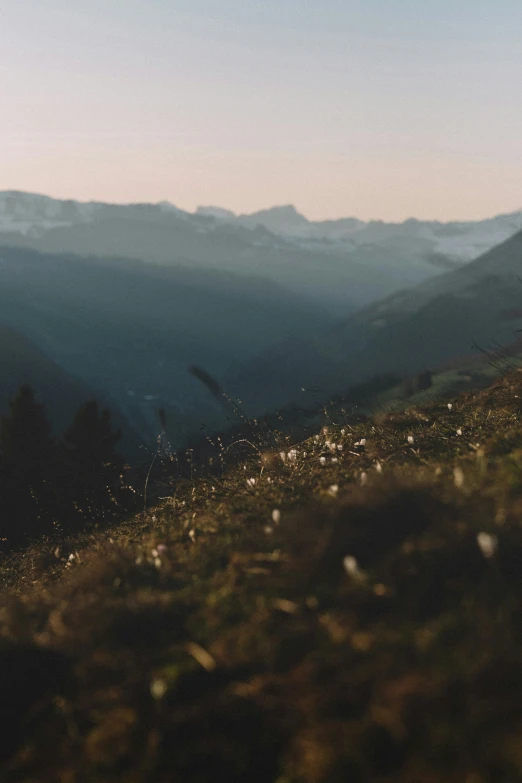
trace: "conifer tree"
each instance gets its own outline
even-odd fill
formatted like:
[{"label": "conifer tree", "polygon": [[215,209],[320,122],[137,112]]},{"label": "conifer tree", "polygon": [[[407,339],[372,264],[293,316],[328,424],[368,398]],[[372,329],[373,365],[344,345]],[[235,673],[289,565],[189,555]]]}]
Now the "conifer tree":
[{"label": "conifer tree", "polygon": [[105,516],[116,511],[124,495],[122,475],[124,468],[124,458],[116,451],[116,445],[121,438],[121,432],[112,428],[110,410],[100,409],[96,401],[92,400],[83,404],[78,410],[71,425],[65,433],[63,443],[66,466],[66,481],[67,491],[79,516],[91,519],[95,516]]},{"label": "conifer tree", "polygon": [[54,478],[56,466],[56,452],[51,427],[43,405],[37,402],[32,388],[25,383],[18,391],[10,403],[8,414],[0,418],[0,491],[2,508],[0,521],[2,537],[15,544],[26,538],[48,532],[51,527],[56,512]]}]

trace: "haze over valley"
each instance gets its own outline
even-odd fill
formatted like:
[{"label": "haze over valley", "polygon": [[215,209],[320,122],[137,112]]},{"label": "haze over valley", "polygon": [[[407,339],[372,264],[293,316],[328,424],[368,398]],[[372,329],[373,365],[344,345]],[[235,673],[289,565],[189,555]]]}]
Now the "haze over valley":
[{"label": "haze over valley", "polygon": [[408,220],[402,223],[366,222],[353,218],[319,222],[309,221],[293,207],[276,207],[250,215],[236,215],[223,209],[204,207],[190,214],[168,203],[123,205],[66,201],[15,191],[0,192],[0,323],[24,335],[56,365],[112,403],[134,436],[150,446],[159,432],[158,409],[167,411],[168,437],[175,448],[200,434],[234,425],[233,409],[213,397],[189,370],[194,364],[209,373],[251,414],[262,414],[284,404],[309,402],[301,388],[321,389],[323,399],[389,369],[406,374],[437,365],[454,355],[473,353],[473,341],[486,346],[491,339],[512,340],[517,323],[497,317],[480,292],[490,301],[496,287],[505,312],[515,312],[519,290],[512,282],[519,266],[517,231],[522,228],[522,211],[483,220],[446,223]]}]

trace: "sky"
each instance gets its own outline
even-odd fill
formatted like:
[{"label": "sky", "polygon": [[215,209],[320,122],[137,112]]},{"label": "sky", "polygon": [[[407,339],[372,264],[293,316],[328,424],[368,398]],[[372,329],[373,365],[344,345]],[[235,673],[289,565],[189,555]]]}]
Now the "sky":
[{"label": "sky", "polygon": [[339,0],[0,0],[0,188],[45,193],[54,197],[121,202],[169,201],[192,212],[198,205],[218,205],[242,213],[290,202],[313,220],[353,215],[363,219],[477,219],[522,209],[522,2],[515,0]]}]

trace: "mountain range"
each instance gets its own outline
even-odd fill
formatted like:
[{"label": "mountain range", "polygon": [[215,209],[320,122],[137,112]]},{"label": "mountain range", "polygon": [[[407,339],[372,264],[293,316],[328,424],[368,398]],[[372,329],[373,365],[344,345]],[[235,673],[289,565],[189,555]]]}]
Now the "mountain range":
[{"label": "mountain range", "polygon": [[159,431],[158,410],[163,407],[167,415],[169,437],[176,447],[198,429],[224,427],[231,412],[213,398],[187,368],[197,364],[218,379],[278,341],[322,332],[333,323],[332,316],[266,279],[210,270],[159,266],[129,259],[84,257],[76,255],[44,254],[25,248],[0,247],[0,323],[25,335],[54,362],[100,394],[108,396],[146,443],[154,442]]},{"label": "mountain range", "polygon": [[231,406],[216,399],[188,368],[196,365],[215,379],[252,414],[293,402],[304,404],[336,394],[386,371],[407,375],[496,344],[513,342],[522,323],[522,231],[522,211],[478,222],[440,223],[411,220],[398,224],[352,219],[311,222],[288,205],[241,216],[220,208],[202,207],[193,215],[168,203],[119,205],[65,201],[13,191],[0,192],[0,341],[2,367],[14,382],[3,394],[4,404],[15,380],[30,373],[15,373],[5,356],[15,333],[30,341],[21,353],[41,364],[44,360],[67,375],[61,383],[75,401],[91,390],[113,406],[120,421],[127,421],[143,442],[154,444],[160,428],[158,410],[165,410],[172,447],[186,443],[197,433],[225,427],[231,420]]},{"label": "mountain range", "polygon": [[385,373],[404,375],[436,368],[444,363],[509,346],[519,339],[522,328],[522,231],[462,267],[378,301],[341,321],[322,335],[287,346],[281,344],[261,354],[228,379],[228,387],[255,410],[272,408],[290,402],[304,404],[310,399],[305,390],[321,399]]},{"label": "mountain range", "polygon": [[309,221],[292,207],[277,207],[249,215],[239,215],[218,208],[199,208],[194,215],[168,203],[119,205],[90,202],[66,201],[14,191],[0,192],[0,245],[25,247],[45,253],[70,253],[103,257],[118,256],[169,266],[188,266],[263,277],[341,318],[378,299],[431,278],[445,270],[457,267],[489,249],[522,228],[522,211],[484,221],[448,224],[410,220],[398,224],[379,221],[364,222],[353,218],[318,222]]}]

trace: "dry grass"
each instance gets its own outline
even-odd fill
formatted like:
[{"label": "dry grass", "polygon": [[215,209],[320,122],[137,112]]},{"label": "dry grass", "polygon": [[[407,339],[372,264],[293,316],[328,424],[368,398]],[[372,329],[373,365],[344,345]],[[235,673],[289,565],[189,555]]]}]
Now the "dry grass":
[{"label": "dry grass", "polygon": [[[34,547],[3,562],[0,604],[0,711],[7,720],[2,746],[2,781],[77,783],[87,781],[306,783],[389,781],[448,783],[514,782],[522,780],[522,602],[522,431],[520,424],[521,377],[516,373],[484,391],[446,403],[380,415],[365,423],[334,426],[278,455],[248,450],[249,456],[219,476],[180,481],[166,504],[107,531]],[[497,551],[488,558],[477,542],[477,534],[486,532]]]}]

